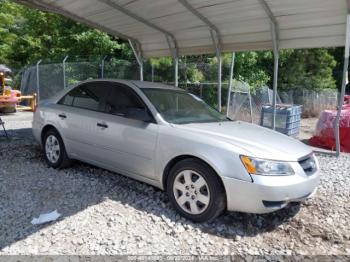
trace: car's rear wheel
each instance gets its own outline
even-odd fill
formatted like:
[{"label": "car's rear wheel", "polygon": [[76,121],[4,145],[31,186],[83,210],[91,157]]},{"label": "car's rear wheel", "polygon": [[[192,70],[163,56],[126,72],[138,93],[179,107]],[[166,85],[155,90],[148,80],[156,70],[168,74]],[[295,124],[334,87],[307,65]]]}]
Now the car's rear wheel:
[{"label": "car's rear wheel", "polygon": [[45,133],[43,141],[44,154],[46,161],[50,167],[57,168],[63,168],[68,167],[71,163],[71,161],[67,155],[63,141],[61,137],[55,129],[50,129]]},{"label": "car's rear wheel", "polygon": [[167,192],[173,205],[181,215],[196,222],[210,221],[220,215],[226,206],[225,191],[219,178],[215,172],[207,165],[198,159],[186,159],[176,164],[170,171],[167,181]]}]

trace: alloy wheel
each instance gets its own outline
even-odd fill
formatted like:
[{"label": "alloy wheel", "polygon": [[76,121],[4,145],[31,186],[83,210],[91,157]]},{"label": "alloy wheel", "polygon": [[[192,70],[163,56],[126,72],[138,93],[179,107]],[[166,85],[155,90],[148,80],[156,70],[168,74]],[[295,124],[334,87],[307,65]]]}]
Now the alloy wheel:
[{"label": "alloy wheel", "polygon": [[210,200],[210,194],[209,187],[207,183],[203,177],[198,173],[192,170],[184,170],[176,175],[173,186],[173,191],[177,204],[186,212],[190,214],[197,215],[203,213],[207,208],[209,204]]},{"label": "alloy wheel", "polygon": [[58,139],[53,135],[49,135],[46,140],[45,145],[45,151],[47,158],[51,163],[55,164],[58,160],[60,156],[60,147]]}]

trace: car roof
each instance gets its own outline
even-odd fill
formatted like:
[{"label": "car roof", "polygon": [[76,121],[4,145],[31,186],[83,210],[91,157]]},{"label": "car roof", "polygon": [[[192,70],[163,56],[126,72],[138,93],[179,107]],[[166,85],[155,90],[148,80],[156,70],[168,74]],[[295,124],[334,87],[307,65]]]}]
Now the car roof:
[{"label": "car roof", "polygon": [[162,83],[155,82],[143,81],[129,81],[131,82],[138,87],[142,89],[143,88],[152,88],[165,89],[180,90],[184,90],[171,85],[167,85]]},{"label": "car roof", "polygon": [[171,85],[167,85],[162,83],[146,81],[131,80],[115,79],[88,79],[90,80],[83,81],[79,83],[78,84],[78,85],[83,83],[96,82],[103,81],[120,83],[128,85],[133,85],[141,89],[147,88],[164,89],[168,90],[172,90],[185,91],[182,89]]}]

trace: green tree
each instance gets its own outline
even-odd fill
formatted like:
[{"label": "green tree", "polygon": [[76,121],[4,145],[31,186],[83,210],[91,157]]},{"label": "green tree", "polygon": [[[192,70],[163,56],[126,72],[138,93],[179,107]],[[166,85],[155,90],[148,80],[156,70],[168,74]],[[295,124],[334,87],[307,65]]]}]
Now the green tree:
[{"label": "green tree", "polygon": [[288,49],[280,51],[279,88],[284,89],[288,89],[298,87],[302,87],[308,89],[315,89],[336,88],[336,82],[333,76],[333,70],[336,65],[336,61],[327,49],[321,48],[315,49]]},{"label": "green tree", "polygon": [[[333,76],[336,82],[336,85],[339,91],[340,91],[342,83],[343,74],[344,58],[344,47],[339,47],[335,48],[330,48],[329,51],[336,61],[336,65],[334,69],[333,70]],[[350,86],[348,83],[346,89],[346,90],[349,95],[350,93]]]},{"label": "green tree", "polygon": [[[235,57],[234,74],[235,78],[242,81],[247,82],[250,86],[255,87],[266,85],[270,81],[271,77],[268,73],[265,67],[261,64],[261,60],[267,52],[261,52],[251,51],[249,52],[238,52]],[[225,54],[223,61],[226,68],[228,69],[231,62],[231,54]],[[230,76],[226,73],[227,78]]]},{"label": "green tree", "polygon": [[94,59],[98,56],[110,55],[128,59],[132,58],[132,53],[125,41],[120,40],[100,31],[93,29],[71,20],[55,14],[43,12],[13,3],[7,0],[0,0],[0,62],[8,64],[13,67],[19,68],[25,65],[31,64],[40,59],[49,58],[51,61],[60,60],[66,55],[84,57]]}]

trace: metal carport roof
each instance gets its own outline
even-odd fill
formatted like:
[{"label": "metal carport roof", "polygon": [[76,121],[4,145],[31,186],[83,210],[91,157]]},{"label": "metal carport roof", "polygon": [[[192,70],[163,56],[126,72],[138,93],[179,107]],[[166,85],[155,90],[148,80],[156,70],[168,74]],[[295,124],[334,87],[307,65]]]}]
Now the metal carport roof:
[{"label": "metal carport roof", "polygon": [[277,82],[279,49],[288,48],[307,48],[345,46],[345,50],[342,89],[339,99],[336,125],[337,155],[340,151],[339,132],[339,123],[348,70],[349,54],[350,20],[350,0],[181,0],[14,0],[17,2],[44,10],[60,14],[87,25],[101,30],[129,41],[140,67],[140,79],[143,80],[143,67],[142,58],[149,57],[172,56],[174,60],[175,85],[178,85],[178,56],[185,55],[216,53],[218,60],[218,109],[221,110],[221,53],[227,51],[237,51],[273,49],[274,57],[274,77],[273,82],[274,96],[273,100],[274,112],[272,122],[275,129]]},{"label": "metal carport roof", "polygon": [[233,51],[272,49],[269,14],[263,7],[263,1],[268,6],[279,27],[279,48],[303,48],[337,46],[343,46],[345,42],[345,32],[347,8],[346,0],[218,0],[214,1],[206,0],[60,0],[18,0],[18,2],[61,14],[109,33],[122,38],[136,40],[140,43],[142,52],[144,57],[155,57],[172,55],[167,42],[166,35],[176,41],[179,55],[215,53],[208,24],[199,17],[193,10],[204,17],[217,29],[222,41],[221,51]]}]

